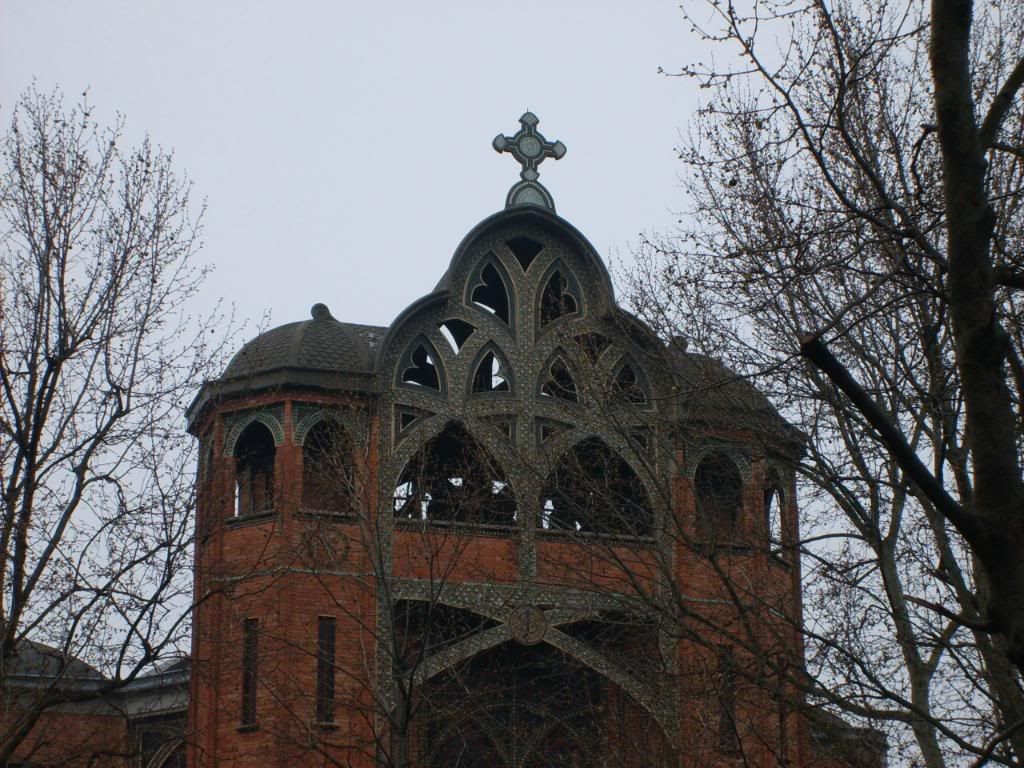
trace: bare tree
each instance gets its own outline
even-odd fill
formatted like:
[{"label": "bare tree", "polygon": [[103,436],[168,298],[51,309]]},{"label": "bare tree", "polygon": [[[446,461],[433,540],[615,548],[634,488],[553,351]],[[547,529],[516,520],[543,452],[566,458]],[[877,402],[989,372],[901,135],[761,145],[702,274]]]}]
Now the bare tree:
[{"label": "bare tree", "polygon": [[687,8],[695,33],[737,55],[735,67],[694,65],[682,71],[710,92],[681,153],[689,216],[676,234],[647,242],[631,287],[634,306],[665,333],[685,332],[692,350],[724,358],[742,375],[753,375],[808,438],[808,454],[799,466],[809,497],[803,507],[819,517],[805,523],[810,663],[822,683],[817,694],[851,712],[907,725],[920,758],[931,767],[963,758],[1016,765],[1023,753],[1024,707],[1020,684],[1022,610],[1020,424],[1021,391],[1019,289],[1020,202],[1024,20],[1019,5],[906,1],[899,3],[713,3]]},{"label": "bare tree", "polygon": [[[188,315],[188,304],[206,271],[194,265],[202,210],[190,207],[190,182],[175,173],[171,156],[144,139],[136,148],[122,147],[123,118],[103,129],[92,120],[87,98],[67,108],[60,93],[43,94],[31,87],[14,103],[9,131],[2,137],[3,166],[0,175],[0,416],[0,661],[5,689],[20,691],[0,737],[0,762],[6,762],[46,712],[67,703],[99,699],[155,662],[182,651],[189,632],[194,455],[181,423],[181,411],[190,390],[216,370],[223,336],[211,320]],[[21,689],[18,680],[42,673],[48,683]]]}]

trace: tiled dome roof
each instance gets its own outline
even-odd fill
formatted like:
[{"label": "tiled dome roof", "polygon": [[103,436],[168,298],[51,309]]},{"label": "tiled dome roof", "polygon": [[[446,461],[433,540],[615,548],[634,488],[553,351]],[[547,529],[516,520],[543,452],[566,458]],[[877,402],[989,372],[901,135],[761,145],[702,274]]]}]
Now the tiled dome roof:
[{"label": "tiled dome roof", "polygon": [[312,319],[286,324],[270,330],[250,341],[232,358],[220,380],[237,379],[276,370],[287,369],[356,373],[372,372],[377,346],[386,329],[379,327],[340,322],[333,317],[325,304],[316,304],[312,309]]}]

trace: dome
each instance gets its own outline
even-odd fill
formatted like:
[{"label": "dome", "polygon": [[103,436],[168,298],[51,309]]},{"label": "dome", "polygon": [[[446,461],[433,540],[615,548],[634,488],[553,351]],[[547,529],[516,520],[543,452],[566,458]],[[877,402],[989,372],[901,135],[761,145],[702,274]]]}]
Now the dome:
[{"label": "dome", "polygon": [[369,373],[373,371],[376,348],[386,329],[379,327],[340,322],[333,317],[326,305],[316,304],[312,309],[312,319],[286,324],[270,330],[250,341],[233,357],[221,377],[221,381],[250,377],[284,369],[341,373]]}]

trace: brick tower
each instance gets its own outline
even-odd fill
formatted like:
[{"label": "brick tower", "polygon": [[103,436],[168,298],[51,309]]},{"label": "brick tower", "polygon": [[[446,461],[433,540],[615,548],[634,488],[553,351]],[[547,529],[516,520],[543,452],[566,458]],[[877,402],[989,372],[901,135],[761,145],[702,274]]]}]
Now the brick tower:
[{"label": "brick tower", "polygon": [[587,239],[555,213],[550,194],[536,179],[542,159],[563,156],[565,147],[545,140],[528,112],[518,133],[494,141],[524,166],[503,210],[475,226],[458,247],[435,289],[409,306],[388,328],[340,322],[320,303],[310,319],[274,328],[244,345],[219,380],[205,384],[189,411],[190,429],[201,443],[191,715],[191,766],[597,766],[810,765],[807,729],[792,682],[801,666],[799,581],[792,465],[801,444],[760,393],[712,360],[688,353],[680,339],[665,342],[617,305],[606,267]]}]

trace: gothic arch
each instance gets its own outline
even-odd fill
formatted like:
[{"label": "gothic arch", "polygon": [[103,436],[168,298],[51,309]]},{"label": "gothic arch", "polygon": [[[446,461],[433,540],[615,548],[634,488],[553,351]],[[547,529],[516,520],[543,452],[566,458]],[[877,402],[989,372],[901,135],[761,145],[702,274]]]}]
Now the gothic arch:
[{"label": "gothic arch", "polygon": [[580,318],[586,315],[584,293],[576,276],[562,259],[556,259],[546,270],[537,284],[534,310],[535,326],[538,335],[545,332],[551,326],[563,318]]},{"label": "gothic arch", "polygon": [[466,282],[464,301],[465,305],[473,310],[495,318],[512,330],[516,327],[516,317],[517,297],[514,284],[507,270],[500,260],[492,251],[488,251],[475,266]]},{"label": "gothic arch", "polygon": [[628,355],[620,358],[612,368],[612,372],[607,389],[613,401],[642,408],[650,406],[653,396],[649,378],[644,370]]},{"label": "gothic arch", "polygon": [[563,453],[541,487],[539,528],[546,530],[575,533],[648,537],[653,535],[655,518],[649,492],[639,473],[623,456],[599,437],[587,437]]},{"label": "gothic arch", "polygon": [[584,394],[581,383],[583,379],[577,366],[571,362],[572,358],[568,356],[563,348],[558,347],[549,356],[542,367],[537,378],[535,389],[535,397],[540,402],[563,403],[571,403],[575,404],[584,402]]},{"label": "gothic arch", "polygon": [[437,434],[423,442],[405,463],[394,484],[394,515],[396,520],[415,520],[493,525],[515,528],[518,506],[513,487],[507,473],[491,452],[458,421],[449,420]]},{"label": "gothic arch", "polygon": [[[467,396],[488,395],[500,395],[510,397],[515,396],[518,392],[514,378],[513,370],[508,358],[495,341],[489,341],[478,351],[468,369],[469,373],[466,384],[465,392]],[[495,378],[500,378],[504,383],[504,387],[496,383]],[[498,370],[492,369],[496,362]],[[484,370],[484,366],[488,366],[488,370]]]},{"label": "gothic arch", "polygon": [[[616,661],[597,650],[559,630],[556,626],[549,626],[540,645],[560,651],[601,678],[613,684],[625,693],[656,721],[664,734],[672,741],[675,735],[672,706],[664,701],[662,692],[655,684],[642,682],[618,665]],[[414,685],[423,686],[447,671],[483,653],[500,649],[502,645],[517,646],[506,624],[501,624],[462,640],[424,659],[414,678]],[[545,615],[552,615],[557,611],[548,611]]]},{"label": "gothic arch", "polygon": [[395,380],[397,385],[409,390],[431,394],[442,395],[447,394],[447,377],[441,357],[432,342],[420,333],[407,345],[396,366]]}]

